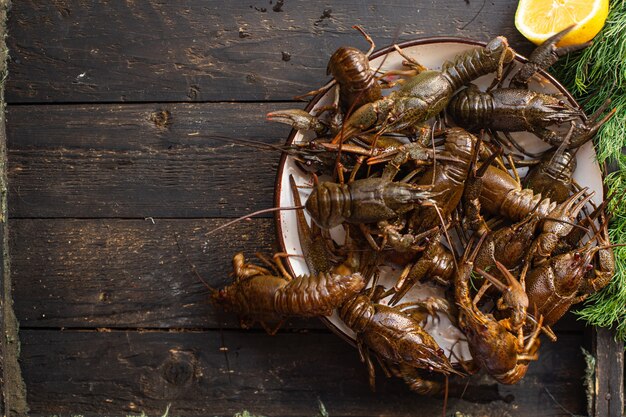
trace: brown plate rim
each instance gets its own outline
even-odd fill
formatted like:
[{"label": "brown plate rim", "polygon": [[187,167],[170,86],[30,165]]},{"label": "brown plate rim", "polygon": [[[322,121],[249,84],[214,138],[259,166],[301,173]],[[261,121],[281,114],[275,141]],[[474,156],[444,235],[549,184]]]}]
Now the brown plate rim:
[{"label": "brown plate rim", "polygon": [[[397,44],[400,48],[404,48],[435,43],[459,43],[482,47],[486,46],[487,42],[460,37],[440,36],[434,36],[404,41]],[[286,162],[287,154],[283,153],[280,159],[274,187],[274,206],[279,208],[282,184],[281,180]],[[551,83],[574,105],[580,108],[579,104],[570,93],[559,81],[546,71],[540,69],[537,72]],[[328,317],[321,317],[321,321],[334,333],[354,347],[356,342],[333,324]],[[276,211],[274,215],[275,226],[277,239],[280,251],[285,252],[286,248],[284,243],[281,223],[280,218],[280,211]],[[372,53],[369,58],[370,61],[394,51],[394,46],[390,45],[377,50]],[[326,93],[319,93],[311,99],[304,110],[309,112]],[[293,143],[297,130],[292,129],[285,143],[287,145]],[[515,59],[522,63],[527,63],[529,59],[515,51]],[[287,262],[287,267],[292,276],[294,273],[291,264]]]}]

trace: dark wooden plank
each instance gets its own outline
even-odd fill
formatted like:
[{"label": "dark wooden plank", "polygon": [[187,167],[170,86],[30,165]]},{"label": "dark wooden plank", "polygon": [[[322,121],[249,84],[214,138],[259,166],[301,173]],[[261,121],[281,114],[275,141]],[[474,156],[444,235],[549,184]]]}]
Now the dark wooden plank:
[{"label": "dark wooden plank", "polygon": [[[36,150],[10,151],[10,186],[11,204],[9,213],[11,217],[121,217],[125,218],[166,217],[238,217],[261,208],[273,208],[274,179],[279,158],[275,155],[260,155],[251,148],[224,145],[215,147],[199,148],[194,151],[174,149],[161,152],[141,151],[103,151],[59,149],[54,151]],[[245,160],[254,162],[243,166]]]},{"label": "dark wooden plank", "polygon": [[[357,351],[332,334],[280,334],[274,337],[252,332],[107,332],[22,331],[22,350],[25,377],[29,387],[28,400],[34,414],[78,414],[97,415],[144,411],[157,416],[171,403],[170,415],[197,415],[230,416],[244,408],[269,417],[315,415],[318,397],[332,416],[360,416],[383,415],[415,415],[415,410],[426,416],[441,415],[442,399],[421,397],[410,392],[400,381],[378,377],[376,395],[369,391],[365,368],[359,361]],[[555,416],[564,414],[547,394],[546,390],[571,412],[581,414],[585,408],[580,378],[583,372],[583,360],[578,346],[582,341],[582,335],[567,335],[555,344],[547,344],[542,348],[540,360],[530,366],[527,377],[516,386],[497,386],[487,378],[475,376],[463,394],[464,384],[453,386],[448,410],[483,416]]]},{"label": "dark wooden plank", "polygon": [[26,416],[28,409],[26,404],[25,389],[18,360],[19,352],[18,325],[13,308],[12,280],[10,268],[10,258],[8,228],[8,201],[7,148],[5,101],[5,78],[7,70],[8,51],[6,45],[6,29],[7,11],[10,6],[9,0],[0,0],[0,72],[2,76],[0,82],[0,415],[12,417]]},{"label": "dark wooden plank", "polygon": [[18,217],[236,217],[259,209],[272,207],[274,180],[280,152],[272,150],[263,151],[249,146],[213,139],[217,137],[254,139],[277,144],[284,143],[290,130],[287,126],[265,122],[265,114],[274,109],[284,109],[288,104],[262,104],[103,105],[85,106],[23,106],[11,108],[8,131],[10,147],[10,216]]},{"label": "dark wooden plank", "polygon": [[104,3],[81,0],[46,2],[32,0],[15,2],[10,16],[8,41],[12,59],[10,66],[7,97],[9,102],[61,102],[287,100],[324,84],[327,60],[335,49],[344,44],[367,49],[367,44],[351,26],[357,24],[363,26],[380,46],[412,38],[441,35],[452,35],[487,40],[497,35],[506,35],[521,52],[528,52],[531,46],[514,28],[515,2],[500,0],[485,4],[479,1],[450,1],[445,6],[438,2],[391,1],[328,1],[322,4],[303,0],[288,0],[278,9],[268,0],[233,2],[193,0],[178,2],[149,1]]},{"label": "dark wooden plank", "polygon": [[610,329],[602,328],[596,328],[594,334],[594,352],[596,359],[595,377],[596,381],[595,410],[594,417],[622,417],[624,410],[624,346],[623,342],[615,340],[615,331]]},{"label": "dark wooden plank", "polygon": [[[158,219],[153,222],[149,220],[11,220],[11,250],[13,254],[12,264],[15,277],[16,312],[22,326],[33,327],[204,327],[217,328],[221,326],[238,328],[239,324],[235,316],[216,309],[210,301],[210,292],[192,271],[191,263],[195,265],[199,274],[209,285],[218,288],[231,281],[228,275],[232,270],[231,259],[236,252],[243,251],[251,256],[258,251],[269,253],[274,251],[275,234],[272,219],[261,219],[241,223],[210,237],[207,232],[225,222],[218,220],[171,221]],[[315,320],[298,322],[300,327],[323,328],[322,324]]]},{"label": "dark wooden plank", "polygon": [[56,149],[60,148],[126,151],[147,151],[158,152],[170,149],[185,149],[192,150],[197,147],[224,146],[225,142],[219,138],[235,140],[241,138],[259,140],[268,143],[284,143],[290,131],[288,125],[266,122],[266,114],[270,111],[305,107],[305,103],[277,103],[183,103],[115,104],[32,105],[8,106],[7,127],[7,137],[9,149],[14,150],[43,149]]},{"label": "dark wooden plank", "polygon": [[[214,236],[208,236],[208,231],[225,222],[220,220],[155,220],[154,224],[149,220],[79,220],[24,219],[10,221],[11,246],[17,315],[23,327],[70,327],[209,328],[239,328],[235,315],[222,313],[209,302],[209,292],[192,271],[190,263],[195,265],[199,274],[213,287],[220,287],[229,281],[232,255],[240,250],[250,256],[258,251],[269,253],[274,252],[275,233],[272,219],[260,219],[239,223]],[[555,327],[559,332],[582,331],[582,323],[569,315]],[[295,320],[286,327],[319,329],[325,327],[317,320]]]}]

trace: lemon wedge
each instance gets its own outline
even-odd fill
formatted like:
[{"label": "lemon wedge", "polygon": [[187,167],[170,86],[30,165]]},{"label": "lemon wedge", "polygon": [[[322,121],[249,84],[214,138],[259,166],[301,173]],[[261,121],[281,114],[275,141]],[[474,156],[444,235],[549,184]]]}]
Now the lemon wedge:
[{"label": "lemon wedge", "polygon": [[609,11],[609,0],[520,0],[515,17],[515,25],[519,32],[529,40],[537,45],[542,43],[551,36],[571,25],[576,24],[575,28],[560,41],[556,46],[565,46],[587,42],[593,38],[603,27]]}]

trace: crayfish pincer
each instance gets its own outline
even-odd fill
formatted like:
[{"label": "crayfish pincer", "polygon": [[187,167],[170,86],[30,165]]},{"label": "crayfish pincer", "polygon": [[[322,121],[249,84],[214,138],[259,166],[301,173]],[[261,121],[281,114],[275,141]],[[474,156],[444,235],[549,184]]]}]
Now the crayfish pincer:
[{"label": "crayfish pincer", "polygon": [[379,100],[361,106],[345,121],[342,131],[333,139],[333,143],[339,143],[365,131],[373,131],[380,134],[388,132],[404,132],[413,130],[420,124],[435,116],[445,109],[456,90],[475,79],[495,71],[498,79],[502,76],[503,66],[514,59],[515,53],[508,45],[506,38],[499,36],[488,43],[485,47],[474,49],[459,55],[454,60],[445,62],[440,71],[430,70],[423,71],[407,80],[400,89]]},{"label": "crayfish pincer", "polygon": [[[474,266],[474,260],[482,243],[482,239],[472,252],[472,244],[468,245],[462,260],[459,264],[455,279],[455,298],[459,311],[459,326],[466,336],[471,354],[474,361],[483,368],[499,382],[506,384],[514,384],[525,375],[529,362],[538,358],[537,353],[539,346],[538,334],[541,329],[543,318],[540,318],[538,324],[524,345],[519,342],[524,337],[517,337],[507,329],[506,322],[498,321],[490,314],[483,313],[477,306],[479,299],[472,300],[469,283]],[[484,294],[483,290],[478,294]]]},{"label": "crayfish pincer", "polygon": [[[603,275],[603,267],[609,267],[609,276],[613,274],[613,259],[612,252],[605,250],[610,249],[612,245],[593,246],[594,240],[590,240],[582,247],[566,253],[551,257],[545,262],[530,271],[526,279],[526,286],[532,314],[536,316],[543,315],[547,326],[554,324],[567,312],[572,305],[584,301],[589,294],[595,292],[594,283],[599,279],[605,282],[604,286],[608,282]],[[605,258],[600,265],[600,269],[595,269],[592,261],[596,253],[600,253]],[[604,239],[599,242],[603,243]]]},{"label": "crayfish pincer", "polygon": [[[285,316],[301,316],[305,317],[328,316],[348,299],[358,293],[365,285],[364,279],[360,273],[346,275],[322,272],[315,275],[303,275],[294,278],[288,275],[278,257],[276,261],[277,266],[282,272],[281,276],[274,275],[267,269],[257,265],[246,263],[242,253],[237,253],[233,258],[233,272],[235,279],[232,284],[214,293],[212,298],[227,309],[235,312],[240,315],[242,327],[248,328],[258,320],[269,334],[275,334]],[[279,323],[273,328],[268,327],[268,322]]]},{"label": "crayfish pincer", "polygon": [[611,111],[600,120],[599,113],[593,118],[582,123],[576,120],[586,119],[584,112],[580,107],[573,105],[556,95],[540,93],[528,89],[528,82],[535,73],[541,69],[546,69],[557,61],[564,54],[581,49],[590,44],[586,43],[563,48],[555,46],[574,26],[570,26],[547,40],[532,53],[528,62],[524,64],[512,79],[508,88],[497,88],[482,92],[473,84],[456,94],[449,104],[447,111],[455,122],[471,131],[486,129],[503,132],[512,145],[516,145],[515,140],[507,132],[527,131],[553,146],[559,146],[563,141],[563,137],[558,132],[548,129],[549,126],[570,123],[576,127],[569,149],[577,148],[589,140],[612,115]]},{"label": "crayfish pincer", "polygon": [[[267,114],[267,120],[287,124],[298,130],[314,130],[318,136],[323,136],[329,129],[334,135],[341,124],[344,114],[367,103],[376,101],[383,97],[375,70],[370,67],[369,56],[375,48],[374,43],[370,36],[359,26],[352,26],[363,35],[370,45],[370,49],[365,53],[354,47],[342,46],[335,51],[329,60],[327,68],[327,74],[332,74],[334,80],[319,89],[311,91],[301,96],[295,97],[298,99],[326,92],[337,85],[335,92],[335,97],[332,105],[323,107],[315,116],[301,110],[293,109],[271,112]],[[317,116],[327,110],[331,111],[329,121],[322,122]]]}]

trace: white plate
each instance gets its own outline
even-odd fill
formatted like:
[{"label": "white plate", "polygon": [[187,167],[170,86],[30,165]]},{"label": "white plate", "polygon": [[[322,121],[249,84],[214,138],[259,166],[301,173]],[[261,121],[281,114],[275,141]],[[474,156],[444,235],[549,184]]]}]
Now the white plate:
[{"label": "white plate", "polygon": [[[431,38],[406,42],[400,45],[404,52],[431,69],[440,69],[445,60],[451,60],[461,52],[485,45],[478,42],[455,38]],[[440,319],[436,322],[429,318],[425,328],[447,353],[453,347],[452,363],[457,357],[466,360],[471,358],[467,345],[464,341],[458,342],[464,336],[459,329],[452,325],[445,315],[440,315]],[[594,201],[599,205],[603,200],[602,175],[595,156],[595,151],[591,143],[587,143],[579,151],[577,155],[578,166],[573,176],[579,183],[595,191]],[[289,175],[293,175],[298,185],[312,185],[312,179],[296,166],[295,162],[291,157],[285,156],[281,160],[276,185],[276,204],[282,207],[293,206],[294,202],[289,183]],[[292,211],[282,211],[276,216],[279,242],[283,250],[291,254],[302,254],[296,223],[296,214]],[[546,93],[562,93],[574,106],[578,105],[562,86],[550,76],[543,72],[533,77],[529,89]],[[402,58],[393,48],[387,47],[371,55],[370,64],[372,68],[378,68],[384,60],[381,70],[402,69]],[[418,284],[405,296],[404,301],[425,299],[430,296],[443,294],[442,288],[432,284]],[[528,132],[512,133],[520,144],[531,152],[541,151],[550,147]],[[335,332],[353,342],[355,334],[340,319],[336,313],[323,321]],[[307,274],[308,270],[304,261],[299,257],[288,257],[288,266],[295,275]],[[312,111],[317,108],[332,103],[332,88],[330,92],[315,98],[306,110]],[[395,284],[395,277],[401,272],[388,269],[387,273],[381,274],[381,284],[389,287]],[[296,143],[308,140],[314,137],[310,132],[304,135],[293,130],[287,143]],[[492,82],[494,76],[490,74],[473,81],[483,90]],[[300,188],[300,197],[304,203],[310,193],[310,188]],[[341,243],[342,238],[339,226],[334,232],[333,237]],[[518,55],[515,62],[520,66],[526,59]],[[305,212],[308,222],[311,218]]]}]

